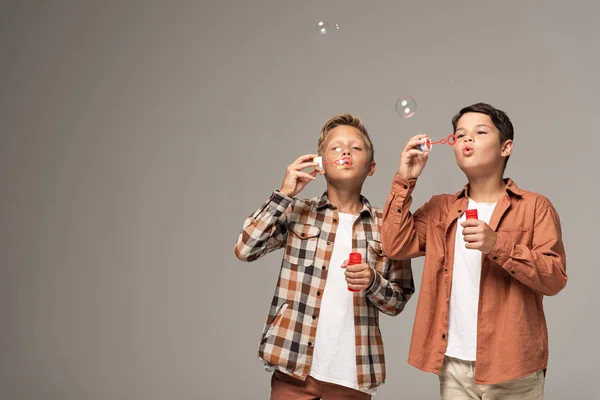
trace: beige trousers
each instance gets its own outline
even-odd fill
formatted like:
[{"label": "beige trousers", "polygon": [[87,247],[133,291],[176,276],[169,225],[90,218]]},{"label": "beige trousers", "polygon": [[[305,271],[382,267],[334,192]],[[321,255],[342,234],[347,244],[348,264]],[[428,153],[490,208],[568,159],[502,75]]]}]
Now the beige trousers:
[{"label": "beige trousers", "polygon": [[474,383],[475,362],[461,360],[446,356],[441,370],[440,379],[440,391],[442,400],[468,400],[472,399],[487,400],[542,400],[544,391],[545,377],[543,370],[538,371],[524,377],[498,384],[480,385]]}]

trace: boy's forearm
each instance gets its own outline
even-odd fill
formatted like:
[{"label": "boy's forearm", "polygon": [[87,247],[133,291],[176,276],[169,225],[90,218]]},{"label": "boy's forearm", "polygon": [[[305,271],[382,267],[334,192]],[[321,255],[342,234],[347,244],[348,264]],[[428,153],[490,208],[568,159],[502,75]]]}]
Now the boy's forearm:
[{"label": "boy's forearm", "polygon": [[390,269],[392,276],[387,278],[377,271],[373,269],[374,277],[372,284],[365,292],[368,299],[382,312],[388,315],[394,316],[400,313],[404,308],[407,302],[415,291],[410,260],[405,260],[399,261],[392,261],[393,265]]},{"label": "boy's forearm", "polygon": [[412,192],[416,184],[416,180],[407,180],[402,178],[396,173],[387,201],[384,208],[382,232],[382,246],[387,256],[393,259],[399,259],[412,258],[423,254],[420,236],[410,209],[412,202]]},{"label": "boy's forearm", "polygon": [[556,212],[553,207],[549,206],[536,215],[534,230],[533,246],[530,248],[524,245],[518,244],[504,232],[498,232],[497,240],[495,246],[487,256],[504,269],[513,277],[531,289],[542,294],[550,296],[558,293],[565,287],[567,282],[565,249],[562,240],[560,223]]},{"label": "boy's forearm", "polygon": [[274,191],[266,202],[250,216],[245,220],[242,231],[239,236],[235,246],[234,252],[239,259],[243,261],[253,261],[267,253],[283,246],[285,239],[286,211],[292,202],[291,198],[278,191]]}]

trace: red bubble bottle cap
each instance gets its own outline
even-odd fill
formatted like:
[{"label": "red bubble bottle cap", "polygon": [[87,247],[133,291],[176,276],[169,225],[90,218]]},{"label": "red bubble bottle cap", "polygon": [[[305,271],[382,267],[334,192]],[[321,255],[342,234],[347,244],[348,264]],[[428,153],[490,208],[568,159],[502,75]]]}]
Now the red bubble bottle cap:
[{"label": "red bubble bottle cap", "polygon": [[[348,265],[360,264],[362,261],[362,257],[361,253],[356,252],[352,252],[349,256],[349,260]],[[352,288],[348,287],[348,290],[352,292],[358,292],[361,290],[350,289]]]},{"label": "red bubble bottle cap", "polygon": [[465,211],[466,217],[466,219],[478,219],[478,214],[477,209],[470,209]]},{"label": "red bubble bottle cap", "polygon": [[352,252],[349,256],[349,265],[360,264],[362,261],[362,257],[361,253],[356,252]]}]

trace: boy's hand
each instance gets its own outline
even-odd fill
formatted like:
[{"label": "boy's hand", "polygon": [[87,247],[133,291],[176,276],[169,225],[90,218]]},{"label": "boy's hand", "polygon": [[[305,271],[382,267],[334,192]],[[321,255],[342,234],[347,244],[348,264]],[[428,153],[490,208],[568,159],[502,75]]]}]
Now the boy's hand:
[{"label": "boy's hand", "polygon": [[419,149],[417,145],[425,143],[421,140],[427,137],[427,134],[421,134],[415,136],[409,140],[402,152],[400,157],[400,161],[398,169],[398,175],[405,179],[416,179],[422,172],[428,159],[429,153],[428,151],[424,152]]},{"label": "boy's hand", "polygon": [[281,187],[280,192],[289,197],[293,197],[299,193],[310,181],[315,180],[315,176],[320,172],[317,169],[309,173],[303,172],[302,169],[316,166],[319,164],[311,160],[318,155],[312,154],[308,154],[300,157],[287,167],[286,173]]},{"label": "boy's hand", "polygon": [[477,219],[468,219],[460,224],[464,228],[462,232],[466,243],[465,247],[469,249],[475,249],[479,250],[484,254],[489,254],[496,244],[497,238],[497,234],[489,225],[482,221]]},{"label": "boy's hand", "polygon": [[345,260],[341,267],[346,269],[345,273],[345,277],[348,284],[348,288],[357,291],[363,290],[368,288],[372,283],[374,278],[374,273],[367,263],[362,263],[358,264],[348,265],[348,260]]}]

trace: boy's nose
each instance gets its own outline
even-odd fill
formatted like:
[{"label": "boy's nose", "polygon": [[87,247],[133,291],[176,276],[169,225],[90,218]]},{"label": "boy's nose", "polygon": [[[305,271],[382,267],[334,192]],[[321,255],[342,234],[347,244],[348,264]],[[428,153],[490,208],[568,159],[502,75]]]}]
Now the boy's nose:
[{"label": "boy's nose", "polygon": [[348,156],[350,155],[350,151],[351,150],[347,149],[343,151],[342,154],[344,156]]},{"label": "boy's nose", "polygon": [[473,142],[473,138],[469,136],[465,136],[465,140],[463,141],[468,142]]}]

